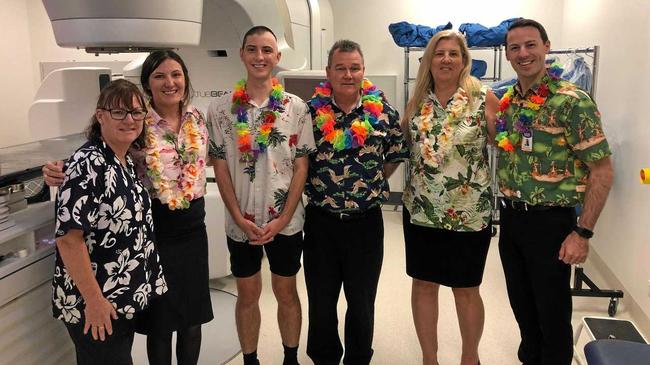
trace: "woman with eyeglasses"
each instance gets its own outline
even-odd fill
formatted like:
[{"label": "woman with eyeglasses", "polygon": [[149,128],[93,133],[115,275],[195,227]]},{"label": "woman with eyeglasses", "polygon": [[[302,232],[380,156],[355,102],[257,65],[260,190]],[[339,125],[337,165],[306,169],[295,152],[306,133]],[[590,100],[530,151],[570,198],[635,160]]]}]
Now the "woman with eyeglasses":
[{"label": "woman with eyeglasses", "polygon": [[410,146],[409,184],[405,187],[403,217],[407,274],[412,277],[412,310],[416,332],[422,349],[424,365],[437,365],[437,348],[438,292],[441,285],[451,288],[454,296],[462,343],[461,365],[476,365],[479,361],[478,348],[484,325],[484,309],[479,289],[482,279],[491,237],[491,190],[486,145],[488,141],[494,139],[496,114],[498,101],[491,91],[470,75],[471,57],[463,35],[447,29],[437,33],[428,43],[420,64],[413,96],[408,102],[402,126]]},{"label": "woman with eyeglasses", "polygon": [[56,200],[56,263],[53,281],[53,315],[64,322],[75,347],[78,364],[132,364],[131,353],[135,327],[134,316],[138,316],[154,298],[164,293],[167,289],[157,250],[153,241],[151,201],[145,188],[137,177],[132,159],[127,152],[130,148],[142,146],[144,141],[144,120],[147,113],[143,96],[137,86],[125,80],[117,80],[105,87],[100,94],[96,109],[86,133],[88,141],[73,154],[64,166],[65,173]]},{"label": "woman with eyeglasses", "polygon": [[[147,334],[147,352],[150,365],[171,364],[173,331],[177,333],[176,354],[178,364],[194,364],[198,362],[201,344],[201,324],[209,322],[213,318],[208,279],[208,243],[205,222],[205,208],[206,180],[205,171],[210,143],[205,120],[201,112],[189,103],[192,91],[187,68],[178,54],[169,50],[152,52],[143,63],[141,75],[141,84],[150,101],[145,121],[145,138],[143,147],[131,149],[138,175],[151,195],[156,246],[159,252],[169,290],[165,295],[153,301],[148,309],[138,317],[137,332]],[[46,182],[50,185],[57,185],[60,177],[56,163],[48,163],[43,169]]]}]

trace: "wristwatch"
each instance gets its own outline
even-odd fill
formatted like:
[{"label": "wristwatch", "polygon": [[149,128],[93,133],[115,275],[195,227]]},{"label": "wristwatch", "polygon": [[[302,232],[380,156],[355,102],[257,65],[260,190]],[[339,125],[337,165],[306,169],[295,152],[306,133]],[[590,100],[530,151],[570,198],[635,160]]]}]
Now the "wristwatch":
[{"label": "wristwatch", "polygon": [[576,225],[573,229],[579,236],[583,238],[588,239],[592,238],[594,234],[594,232],[586,228]]}]

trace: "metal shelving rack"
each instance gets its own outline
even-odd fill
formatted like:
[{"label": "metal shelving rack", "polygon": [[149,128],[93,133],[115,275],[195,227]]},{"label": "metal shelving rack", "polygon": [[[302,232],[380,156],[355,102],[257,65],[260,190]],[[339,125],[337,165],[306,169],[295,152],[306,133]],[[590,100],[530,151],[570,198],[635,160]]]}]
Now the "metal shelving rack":
[{"label": "metal shelving rack", "polygon": [[549,51],[549,55],[558,54],[577,54],[584,55],[588,56],[591,60],[592,82],[589,90],[585,90],[590,93],[591,97],[595,100],[598,71],[599,66],[600,46],[596,45],[591,47],[581,48],[575,48],[553,49]]},{"label": "metal shelving rack", "polygon": [[[599,64],[600,47],[596,45],[595,46],[583,48],[574,48],[554,49],[549,51],[549,55],[558,54],[578,54],[585,55],[591,58],[592,82],[590,90],[586,90],[595,98]],[[502,77],[503,46],[497,46],[493,47],[470,47],[470,50],[494,50],[493,60],[492,76],[480,78],[483,81],[500,81]],[[404,80],[403,84],[404,90],[404,107],[405,109],[410,95],[409,84],[416,79],[410,75],[410,60],[411,52],[420,52],[424,51],[424,47],[403,47],[404,51]]]},{"label": "metal shelving rack", "polygon": [[[494,47],[470,47],[470,51],[475,50],[494,50],[493,58],[492,77],[482,77],[481,81],[492,81],[492,82],[501,80],[502,74],[502,62],[503,46],[496,46]],[[426,48],[420,47],[403,47],[404,51],[404,111],[408,102],[410,93],[409,86],[412,81],[416,79],[410,75],[410,60],[411,52],[422,52]]]}]

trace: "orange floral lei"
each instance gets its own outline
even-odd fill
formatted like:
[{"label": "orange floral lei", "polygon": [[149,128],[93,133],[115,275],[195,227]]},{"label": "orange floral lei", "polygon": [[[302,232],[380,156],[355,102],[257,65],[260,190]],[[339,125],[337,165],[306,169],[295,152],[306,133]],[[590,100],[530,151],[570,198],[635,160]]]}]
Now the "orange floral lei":
[{"label": "orange floral lei", "polygon": [[165,168],[164,164],[160,159],[161,147],[152,127],[155,122],[152,116],[148,115],[145,121],[147,127],[145,139],[146,172],[156,192],[156,197],[171,210],[188,208],[194,197],[193,190],[200,179],[205,165],[205,159],[198,154],[202,140],[201,133],[198,126],[198,121],[194,114],[190,113],[188,117],[183,123],[181,127],[184,137],[180,145],[175,147],[182,164],[182,169],[178,180],[171,180],[163,174]]},{"label": "orange floral lei", "polygon": [[432,167],[437,168],[444,162],[453,146],[452,139],[455,125],[465,116],[468,103],[468,98],[466,93],[461,87],[454,95],[452,100],[446,108],[447,113],[447,117],[440,125],[441,131],[438,136],[432,135],[434,127],[431,118],[433,110],[434,101],[432,96],[425,102],[421,105],[419,118],[417,118],[416,123],[419,133],[418,140],[420,143],[420,151],[424,163]]}]

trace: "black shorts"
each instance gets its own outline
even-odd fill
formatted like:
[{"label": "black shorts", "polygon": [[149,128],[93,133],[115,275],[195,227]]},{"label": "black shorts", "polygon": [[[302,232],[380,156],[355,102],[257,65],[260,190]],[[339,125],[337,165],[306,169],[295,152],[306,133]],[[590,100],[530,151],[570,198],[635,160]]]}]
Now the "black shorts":
[{"label": "black shorts", "polygon": [[244,278],[252,276],[260,271],[263,254],[262,247],[265,250],[268,258],[271,272],[279,276],[290,277],[296,275],[301,267],[301,257],[303,245],[303,235],[302,231],[293,235],[289,236],[279,234],[275,236],[274,240],[263,245],[250,245],[248,241],[242,242],[236,241],[228,237],[227,242],[230,255],[231,270],[233,275],[238,278]]},{"label": "black shorts", "polygon": [[472,232],[461,232],[420,226],[410,223],[410,216],[407,210],[403,208],[403,224],[406,252],[406,262],[407,274],[413,278],[436,283],[453,288],[463,288],[479,286],[481,284],[491,237],[491,225],[480,231]]}]

